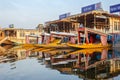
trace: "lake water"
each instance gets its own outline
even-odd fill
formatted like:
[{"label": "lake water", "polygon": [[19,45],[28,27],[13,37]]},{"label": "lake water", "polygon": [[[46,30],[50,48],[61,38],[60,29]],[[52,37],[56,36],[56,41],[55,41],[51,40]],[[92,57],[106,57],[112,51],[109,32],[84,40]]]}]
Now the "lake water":
[{"label": "lake water", "polygon": [[38,49],[40,48],[34,49],[17,47],[16,48],[12,48],[3,52],[5,54],[0,56],[0,80],[99,80],[103,79],[112,80],[120,80],[120,52],[119,48],[117,49],[92,49],[82,50],[64,49],[55,49],[51,50],[43,49]]}]

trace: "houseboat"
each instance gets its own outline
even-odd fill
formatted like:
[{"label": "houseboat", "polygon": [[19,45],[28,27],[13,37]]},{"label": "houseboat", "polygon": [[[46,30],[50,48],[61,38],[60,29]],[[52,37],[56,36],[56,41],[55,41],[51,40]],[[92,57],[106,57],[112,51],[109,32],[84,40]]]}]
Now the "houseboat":
[{"label": "houseboat", "polygon": [[[35,35],[39,35],[41,33],[39,29],[38,28],[36,29],[29,29],[15,28],[13,25],[12,27],[10,26],[7,28],[2,28],[0,31],[0,44],[3,43],[11,44],[9,43],[13,44],[11,43],[13,42],[17,44],[22,44],[31,43],[34,44],[32,43],[37,43],[37,39],[36,41],[37,37],[36,39]],[[35,36],[33,37],[29,37],[29,41],[26,40],[26,36],[29,35]]]},{"label": "houseboat", "polygon": [[[101,9],[102,10],[95,10],[83,13],[80,13],[73,15],[67,17],[59,20],[50,21],[46,23],[45,31],[49,33],[51,31],[55,31],[66,32],[73,33],[79,35],[83,35],[78,33],[79,27],[84,26],[82,27],[86,28],[90,30],[86,32],[90,33],[88,35],[88,36],[95,32],[95,33],[100,35],[102,40],[105,35],[106,36],[108,36],[106,37],[109,43],[110,42],[111,44],[111,39],[109,39],[108,38],[109,35],[109,38],[111,38],[111,34],[113,38],[114,38],[112,43],[114,43],[118,45],[120,40],[119,36],[120,32],[120,15],[114,14],[112,14],[108,12]],[[106,47],[110,45],[107,45],[107,42],[105,46],[105,43],[104,46],[103,45],[104,39],[100,44],[96,45],[96,44],[91,46],[90,47],[91,43],[89,40],[90,43],[88,44],[87,42],[87,45],[88,46],[89,44],[89,49],[90,48],[100,47]],[[88,48],[88,47],[84,46],[85,44],[86,46],[86,42],[83,46],[82,44],[81,47],[80,47],[76,45],[68,44],[69,46],[73,46],[73,47],[77,46],[77,48]],[[80,43],[80,41],[77,42]],[[94,35],[93,36],[94,38]]]}]

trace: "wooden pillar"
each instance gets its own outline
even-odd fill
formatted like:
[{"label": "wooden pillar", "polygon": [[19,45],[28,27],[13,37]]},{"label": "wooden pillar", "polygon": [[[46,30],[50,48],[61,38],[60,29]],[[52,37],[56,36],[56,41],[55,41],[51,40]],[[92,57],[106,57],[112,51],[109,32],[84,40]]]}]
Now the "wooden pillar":
[{"label": "wooden pillar", "polygon": [[52,40],[52,33],[49,38],[51,43]]},{"label": "wooden pillar", "polygon": [[78,44],[80,44],[81,43],[80,32],[78,30]]},{"label": "wooden pillar", "polygon": [[106,35],[101,35],[101,37],[100,37],[102,45],[105,46],[108,44],[107,41],[107,35],[105,36]]},{"label": "wooden pillar", "polygon": [[108,27],[107,21],[108,21],[106,17],[105,22],[105,32],[106,34],[107,25]]},{"label": "wooden pillar", "polygon": [[86,15],[85,13],[84,20],[84,27],[86,27]]},{"label": "wooden pillar", "polygon": [[30,50],[27,50],[26,52],[26,56],[27,58],[30,54]]},{"label": "wooden pillar", "polygon": [[89,56],[87,52],[85,60],[85,70],[87,70],[89,62]]},{"label": "wooden pillar", "polygon": [[65,32],[66,32],[65,22],[63,22],[64,33]]},{"label": "wooden pillar", "polygon": [[29,44],[29,37],[30,36],[26,35],[26,39],[24,40],[26,40],[26,44]]},{"label": "wooden pillar", "polygon": [[95,30],[96,28],[96,14],[94,14],[94,26],[93,26]]},{"label": "wooden pillar", "polygon": [[91,33],[90,35],[90,43],[93,43],[94,41],[93,35]]},{"label": "wooden pillar", "polygon": [[69,23],[69,32],[73,31],[72,30],[72,26],[70,22]]},{"label": "wooden pillar", "polygon": [[45,58],[45,55],[43,51],[42,54],[42,58]]},{"label": "wooden pillar", "polygon": [[54,63],[55,61],[54,57],[50,54],[50,59],[51,63]]},{"label": "wooden pillar", "polygon": [[37,44],[39,43],[39,38],[38,36],[36,40]]},{"label": "wooden pillar", "polygon": [[73,36],[70,37],[70,42],[74,44],[75,44],[75,37]]},{"label": "wooden pillar", "polygon": [[106,60],[108,57],[108,50],[104,49],[103,48],[101,55],[101,60]]},{"label": "wooden pillar", "polygon": [[85,29],[85,36],[86,40],[85,38],[87,45],[89,43],[88,32],[86,28]]},{"label": "wooden pillar", "polygon": [[44,40],[44,35],[42,35],[42,41],[41,41],[43,44]]},{"label": "wooden pillar", "polygon": [[78,56],[77,65],[80,66],[81,60],[81,53],[78,53]]}]

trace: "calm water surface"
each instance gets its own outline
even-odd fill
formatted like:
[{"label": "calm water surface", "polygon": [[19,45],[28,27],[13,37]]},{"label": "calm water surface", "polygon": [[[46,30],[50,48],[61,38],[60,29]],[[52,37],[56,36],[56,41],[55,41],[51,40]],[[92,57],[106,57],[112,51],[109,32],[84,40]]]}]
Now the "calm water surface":
[{"label": "calm water surface", "polygon": [[78,77],[78,76],[73,75],[69,75],[61,74],[59,71],[48,68],[45,67],[47,66],[40,64],[42,63],[38,63],[38,60],[35,58],[26,58],[28,59],[21,60],[11,63],[4,63],[0,64],[0,80],[80,80]]},{"label": "calm water surface", "polygon": [[112,80],[120,80],[120,50],[118,49],[99,49],[81,50],[64,49],[58,50],[57,48],[57,50],[43,51],[39,49],[35,49],[23,48],[16,47],[18,48],[13,48],[8,50],[6,54],[0,56],[0,80],[99,80],[103,79]]}]

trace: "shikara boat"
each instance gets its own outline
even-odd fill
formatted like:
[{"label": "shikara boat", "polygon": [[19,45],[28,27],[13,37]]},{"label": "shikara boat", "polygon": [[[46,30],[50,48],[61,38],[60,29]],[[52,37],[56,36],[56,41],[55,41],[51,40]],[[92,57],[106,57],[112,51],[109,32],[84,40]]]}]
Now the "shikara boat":
[{"label": "shikara boat", "polygon": [[[68,41],[64,39],[68,39],[69,41],[68,37],[75,36],[77,36],[75,34],[62,32],[51,32],[50,37],[45,40],[44,41],[42,44],[36,44],[36,46],[44,48],[68,48],[70,47],[66,45],[66,41]],[[52,39],[53,39],[53,40],[52,41]],[[44,42],[45,42],[45,43],[44,44]]]},{"label": "shikara boat", "polygon": [[68,46],[64,43],[60,43],[61,40],[57,39],[52,42],[47,44],[37,44],[34,46],[45,48],[67,48]]},{"label": "shikara boat", "polygon": [[[90,48],[100,48],[111,47],[112,45],[108,43],[108,39],[107,38],[109,34],[103,33],[92,29],[86,28],[81,28],[78,30],[78,34],[77,43],[70,43],[70,42],[66,44],[69,46],[75,48],[79,48],[83,49]],[[83,35],[84,36],[81,35],[82,33]],[[97,36],[98,38],[99,39],[96,38]]]},{"label": "shikara boat", "polygon": [[87,44],[86,43],[80,44],[75,44],[67,43],[68,46],[75,48],[79,48],[83,49],[90,48],[88,49],[93,48],[100,48],[111,47],[113,45],[109,44],[105,45],[105,46],[100,43],[95,44],[91,43]]},{"label": "shikara boat", "polygon": [[83,49],[77,50],[66,55],[65,56],[71,55],[72,54],[76,54],[80,53],[85,54],[93,54],[95,52],[102,52],[104,50],[109,50],[111,48],[98,48],[92,49],[93,48],[89,49]]}]

